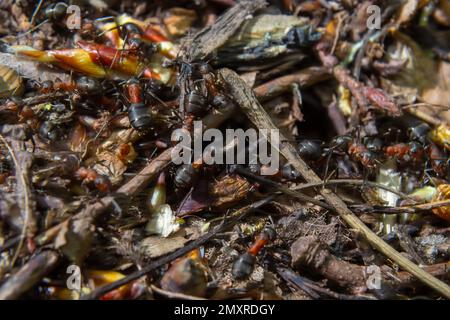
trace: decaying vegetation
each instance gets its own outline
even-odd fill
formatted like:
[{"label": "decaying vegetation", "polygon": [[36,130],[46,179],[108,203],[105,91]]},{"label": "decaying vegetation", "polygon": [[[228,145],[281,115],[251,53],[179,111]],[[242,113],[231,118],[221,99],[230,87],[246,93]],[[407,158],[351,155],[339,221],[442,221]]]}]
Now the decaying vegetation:
[{"label": "decaying vegetation", "polygon": [[[331,1],[261,0],[145,1],[85,0],[60,2],[3,0],[0,11],[0,299],[375,299],[450,299],[449,275],[450,167],[450,61],[450,6],[447,1]],[[269,130],[279,130],[280,144],[274,145],[281,158],[278,173],[267,175],[267,164],[255,163],[209,164],[203,157],[181,165],[172,161],[178,145],[171,134],[180,129],[192,138],[200,138],[194,129],[196,121],[202,121],[202,129],[258,129],[270,141]],[[237,148],[234,141],[215,153]]]}]

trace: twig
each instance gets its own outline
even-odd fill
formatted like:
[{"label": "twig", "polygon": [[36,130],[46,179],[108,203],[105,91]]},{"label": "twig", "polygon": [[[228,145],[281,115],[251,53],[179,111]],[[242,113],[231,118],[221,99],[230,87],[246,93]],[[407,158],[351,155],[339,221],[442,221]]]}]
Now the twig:
[{"label": "twig", "polygon": [[360,73],[362,60],[364,56],[367,44],[371,41],[376,40],[372,38],[374,38],[376,34],[380,34],[375,38],[377,38],[385,34],[392,26],[389,24],[385,24],[385,21],[391,17],[395,13],[397,8],[401,5],[401,1],[393,1],[394,3],[388,6],[383,13],[381,17],[381,21],[384,25],[381,31],[377,32],[373,29],[369,30],[364,36],[362,40],[362,44],[357,55],[353,71],[353,75],[356,79],[360,79]]},{"label": "twig", "polygon": [[36,16],[40,9],[44,0],[40,0],[35,10],[34,11],[30,20],[30,25],[33,25],[35,20]]},{"label": "twig", "polygon": [[30,289],[39,282],[42,278],[56,267],[58,259],[58,255],[55,251],[45,250],[33,257],[14,274],[7,279],[0,288],[0,300],[10,300],[19,298],[24,293]]},{"label": "twig", "polygon": [[337,184],[354,185],[369,186],[371,187],[383,189],[390,192],[395,194],[404,199],[409,199],[413,200],[412,197],[394,189],[384,185],[374,182],[362,180],[350,179],[333,179],[325,181],[314,183],[307,183],[296,186],[291,189],[294,190],[301,190],[316,187],[328,185],[339,185]]},{"label": "twig", "polygon": [[[25,175],[23,169],[16,156],[15,152],[6,139],[0,134],[0,139],[7,149],[10,154],[13,161],[15,167],[15,171],[16,179],[18,179],[18,183],[16,185],[16,189],[23,189],[24,197],[23,196],[24,203],[24,210],[25,210],[23,226],[16,251],[11,261],[10,266],[12,268],[20,253],[23,246],[24,239],[25,239],[27,234],[32,235],[35,231],[33,230],[36,226],[34,221],[30,226],[31,219],[30,198],[31,193],[30,192],[29,182]],[[17,143],[17,147],[19,147],[19,143]],[[21,210],[23,207],[21,206]]]},{"label": "twig", "polygon": [[330,77],[325,67],[310,67],[295,73],[287,75],[274,79],[263,84],[259,86],[254,89],[255,94],[260,101],[265,101],[277,96],[287,91],[291,90],[291,84],[296,83],[303,87],[310,86],[316,83],[324,80]]},{"label": "twig", "polygon": [[314,298],[318,299],[318,295],[310,292],[310,290],[331,297],[335,299],[346,300],[368,300],[370,297],[360,296],[356,296],[338,293],[325,288],[320,287],[308,279],[303,277],[288,269],[284,268],[278,267],[277,272],[284,280],[290,283],[294,286],[306,292]]},{"label": "twig", "polygon": [[21,100],[21,103],[28,106],[44,103],[59,99],[59,98],[63,98],[68,96],[68,94],[64,92],[53,92],[55,93],[51,93],[38,95]]},{"label": "twig", "polygon": [[[350,211],[342,200],[328,189],[321,189],[320,192],[327,202],[334,207],[344,221],[352,228],[359,230],[371,245],[389,258],[394,261],[402,268],[415,276],[427,285],[434,289],[447,298],[450,298],[450,286],[432,276],[410,261],[381,239],[358,218],[354,213]],[[227,69],[222,69],[218,71],[229,85],[231,95],[257,128],[269,130],[279,130],[258,101],[254,93],[234,71]],[[280,140],[283,141],[280,146],[275,146],[288,161],[302,176],[308,183],[324,183],[305,162],[301,158],[294,147],[280,132]],[[264,135],[268,132],[261,131]],[[268,141],[271,141],[269,137],[266,137]]]},{"label": "twig", "polygon": [[367,211],[373,213],[416,213],[422,211],[427,211],[432,209],[446,206],[450,206],[450,200],[443,200],[439,201],[421,204],[417,204],[405,206],[398,207],[378,206],[355,205],[354,208],[360,211]]},{"label": "twig", "polygon": [[305,202],[309,202],[322,207],[328,210],[336,211],[333,207],[328,204],[314,198],[308,196],[296,191],[293,191],[288,188],[282,186],[277,183],[267,179],[257,176],[242,168],[236,168],[236,172],[243,176],[260,183],[271,186],[284,193]]},{"label": "twig", "polygon": [[337,23],[334,40],[333,39],[333,44],[331,49],[330,54],[333,55],[335,51],[336,47],[337,46],[340,35],[341,27],[342,27],[343,19],[341,15],[337,15],[338,22]]},{"label": "twig", "polygon": [[186,55],[188,61],[191,62],[197,61],[205,58],[218,48],[224,44],[235,32],[245,20],[247,16],[253,14],[256,10],[264,8],[267,4],[265,0],[255,0],[249,1],[245,0],[238,3],[218,18],[214,24],[199,31],[194,37]]},{"label": "twig", "polygon": [[404,108],[408,111],[407,112],[421,120],[427,123],[436,126],[438,126],[443,123],[442,122],[439,118],[435,117],[434,117],[420,110],[413,108],[409,107],[411,106],[405,106],[407,107],[402,107]]}]

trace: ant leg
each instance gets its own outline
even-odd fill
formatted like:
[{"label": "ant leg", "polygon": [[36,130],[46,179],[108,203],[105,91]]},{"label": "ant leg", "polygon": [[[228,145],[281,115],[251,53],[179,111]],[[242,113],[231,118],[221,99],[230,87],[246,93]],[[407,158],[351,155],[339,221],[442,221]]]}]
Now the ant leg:
[{"label": "ant leg", "polygon": [[327,159],[325,169],[324,176],[323,174],[324,179],[326,179],[328,174],[329,166],[330,160],[331,162],[331,158],[333,151],[331,150],[329,151],[328,152]]}]

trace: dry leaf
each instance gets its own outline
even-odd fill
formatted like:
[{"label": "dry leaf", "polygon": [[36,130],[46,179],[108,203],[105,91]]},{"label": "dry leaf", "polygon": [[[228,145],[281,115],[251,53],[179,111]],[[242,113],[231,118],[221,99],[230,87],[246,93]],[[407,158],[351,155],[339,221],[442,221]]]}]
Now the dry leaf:
[{"label": "dry leaf", "polygon": [[195,11],[177,7],[168,10],[168,14],[163,20],[164,23],[168,30],[171,35],[176,37],[185,35],[188,32],[192,25],[197,19],[197,15]]}]

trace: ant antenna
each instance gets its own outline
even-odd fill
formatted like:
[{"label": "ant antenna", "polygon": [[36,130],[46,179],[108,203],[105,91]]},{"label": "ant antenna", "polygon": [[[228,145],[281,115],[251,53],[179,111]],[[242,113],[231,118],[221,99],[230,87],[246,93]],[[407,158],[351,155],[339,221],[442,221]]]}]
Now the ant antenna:
[{"label": "ant antenna", "polygon": [[16,36],[15,38],[18,39],[23,37],[35,31],[41,27],[43,25],[48,22],[49,22],[49,19],[46,19],[40,23],[36,26],[29,30],[23,33]]},{"label": "ant antenna", "polygon": [[37,6],[34,11],[30,20],[30,24],[33,25],[37,14],[39,11],[42,5],[44,0],[40,0]]}]

